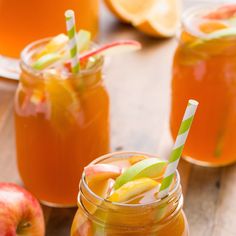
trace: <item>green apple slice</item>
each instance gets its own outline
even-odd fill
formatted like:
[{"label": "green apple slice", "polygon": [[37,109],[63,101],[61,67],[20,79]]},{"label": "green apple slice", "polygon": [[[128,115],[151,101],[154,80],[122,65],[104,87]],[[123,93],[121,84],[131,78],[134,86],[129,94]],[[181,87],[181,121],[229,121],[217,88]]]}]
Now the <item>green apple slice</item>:
[{"label": "green apple slice", "polygon": [[36,58],[38,59],[47,54],[49,54],[61,51],[62,50],[63,50],[68,42],[68,37],[64,34],[59,34],[51,39],[39,53],[37,53]]},{"label": "green apple slice", "polygon": [[236,28],[227,28],[219,30],[218,30],[214,32],[208,34],[206,38],[200,39],[198,39],[193,42],[189,45],[191,48],[201,45],[212,40],[215,40],[227,37],[236,37]]},{"label": "green apple slice", "polygon": [[32,67],[37,70],[42,70],[48,67],[56,62],[62,58],[62,56],[56,53],[52,53],[44,55],[41,57],[36,61],[32,64]]},{"label": "green apple slice", "polygon": [[[59,53],[59,52],[63,53],[68,42],[68,37],[64,34],[59,34],[51,39],[45,46],[41,52],[40,52],[36,55],[37,59],[47,54],[56,53],[56,52]],[[79,52],[84,50],[88,49],[89,44],[91,39],[91,33],[88,31],[84,30],[80,30],[77,34],[77,42],[78,50]]]},{"label": "green apple slice", "polygon": [[118,189],[119,188],[123,185],[130,181],[141,178],[145,177],[154,178],[160,177],[163,173],[165,168],[167,165],[167,161],[162,160],[157,158],[147,158],[133,165],[125,171],[117,178],[115,183],[114,185],[114,189]]},{"label": "green apple slice", "polygon": [[[60,34],[52,39],[39,54],[36,55],[37,60],[32,64],[32,67],[37,70],[42,70],[52,65],[62,59],[65,60],[69,58],[69,53],[64,50],[68,40],[67,36]],[[78,52],[81,52],[88,49],[90,45],[91,41],[91,34],[89,31],[81,30],[78,32],[77,41]]]},{"label": "green apple slice", "polygon": [[91,43],[91,33],[88,31],[84,30],[80,30],[77,35],[77,48],[78,52],[82,52],[83,51],[88,50]]}]

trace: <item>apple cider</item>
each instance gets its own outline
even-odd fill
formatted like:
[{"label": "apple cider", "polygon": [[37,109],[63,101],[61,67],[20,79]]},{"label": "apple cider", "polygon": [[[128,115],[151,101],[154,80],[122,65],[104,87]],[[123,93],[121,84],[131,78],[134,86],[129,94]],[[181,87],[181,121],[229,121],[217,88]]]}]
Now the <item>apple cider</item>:
[{"label": "apple cider", "polygon": [[66,66],[57,63],[43,70],[36,70],[32,65],[38,52],[47,45],[49,40],[45,39],[33,43],[26,47],[22,53],[21,62],[21,66],[22,72],[20,77],[20,81],[15,98],[15,125],[18,169],[25,186],[43,203],[54,206],[71,206],[76,205],[79,186],[79,181],[84,167],[96,157],[109,152],[109,99],[108,94],[104,86],[102,73],[103,57],[99,57],[91,64],[82,64],[80,72],[76,75],[71,73]]},{"label": "apple cider", "polygon": [[49,37],[66,31],[65,30],[64,12],[68,9],[72,9],[79,15],[77,23],[78,27],[91,31],[94,37],[96,36],[98,29],[98,17],[99,11],[98,0],[49,0],[0,0],[0,55],[17,58],[20,56],[20,52],[27,44],[40,38]]},{"label": "apple cider", "polygon": [[198,100],[200,104],[192,129],[184,149],[183,157],[192,162],[200,165],[209,166],[222,166],[227,165],[236,161],[236,61],[236,4],[231,5],[215,6],[204,6],[189,11],[184,15],[183,24],[183,28],[179,40],[179,44],[175,54],[173,63],[172,96],[172,104],[170,122],[171,130],[173,138],[176,137],[187,100],[191,98]]},{"label": "apple cider", "polygon": [[78,198],[78,210],[74,218],[71,230],[71,236],[93,236],[97,235],[122,236],[189,236],[188,225],[182,208],[183,200],[179,176],[177,172],[173,181],[170,192],[165,198],[159,199],[158,195],[161,179],[167,165],[167,162],[151,155],[139,153],[121,152],[104,155],[97,159],[85,168],[82,176]]}]

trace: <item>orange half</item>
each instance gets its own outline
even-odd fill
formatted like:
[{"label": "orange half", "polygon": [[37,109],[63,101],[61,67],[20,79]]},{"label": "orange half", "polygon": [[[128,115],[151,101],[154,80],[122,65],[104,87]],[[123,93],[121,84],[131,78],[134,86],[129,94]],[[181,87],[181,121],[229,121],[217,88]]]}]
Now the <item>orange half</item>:
[{"label": "orange half", "polygon": [[145,12],[148,12],[156,2],[156,0],[104,0],[107,6],[112,13],[119,19],[124,22],[130,23],[131,22],[137,18],[141,17],[147,13]]},{"label": "orange half", "polygon": [[141,31],[151,36],[158,37],[169,37],[174,35],[179,25],[181,12],[181,0],[105,0],[108,7],[113,13],[116,16],[122,21],[125,22],[130,23]]},{"label": "orange half", "polygon": [[176,32],[180,23],[181,11],[181,1],[179,0],[157,0],[156,2],[145,17],[137,19],[133,22],[134,26],[138,28],[141,31],[151,36],[158,37],[168,37],[173,36]]}]

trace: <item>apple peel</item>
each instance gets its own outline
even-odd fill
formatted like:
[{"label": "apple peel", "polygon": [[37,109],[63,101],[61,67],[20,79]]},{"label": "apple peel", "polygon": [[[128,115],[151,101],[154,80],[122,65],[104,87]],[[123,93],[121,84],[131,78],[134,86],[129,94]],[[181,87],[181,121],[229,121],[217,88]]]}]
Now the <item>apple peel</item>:
[{"label": "apple peel", "polygon": [[41,57],[36,61],[32,64],[32,67],[37,70],[41,70],[46,68],[53,64],[63,58],[62,57],[62,56],[56,53],[49,53],[51,54],[46,54]]},{"label": "apple peel", "polygon": [[161,177],[161,176],[164,172],[165,169],[167,165],[167,161],[161,160],[157,158],[148,158],[141,161],[140,161],[133,165],[129,168],[121,175],[117,178],[115,183],[114,188],[117,189],[128,182],[133,180],[145,177],[152,178],[156,178]]},{"label": "apple peel", "polygon": [[122,41],[117,41],[110,43],[104,45],[98,48],[85,53],[81,55],[80,56],[80,60],[87,60],[89,57],[97,55],[98,56],[103,56],[110,55],[119,54],[132,51],[140,50],[142,47],[140,43],[134,40],[124,40]]},{"label": "apple peel", "polygon": [[0,183],[0,235],[28,235],[41,236],[45,234],[45,226],[43,214],[41,207],[39,203],[36,198],[23,188],[13,183]]}]

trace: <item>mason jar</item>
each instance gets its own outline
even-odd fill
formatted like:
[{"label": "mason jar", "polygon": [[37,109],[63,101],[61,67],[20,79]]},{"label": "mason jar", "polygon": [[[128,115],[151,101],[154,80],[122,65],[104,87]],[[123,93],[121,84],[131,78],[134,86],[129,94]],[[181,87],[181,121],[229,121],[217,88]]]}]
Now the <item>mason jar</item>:
[{"label": "mason jar", "polygon": [[[187,10],[183,16],[182,30],[179,36],[177,49],[176,49],[173,61],[172,78],[172,86],[171,111],[170,122],[171,132],[174,139],[176,137],[185,107],[189,98],[197,99],[201,104],[196,115],[183,152],[183,158],[195,164],[205,166],[223,166],[231,164],[236,161],[236,66],[236,28],[233,24],[227,23],[227,19],[222,20],[217,18],[217,9],[221,7],[227,12],[227,5],[223,6],[218,4],[203,4]],[[212,19],[213,15],[217,19]],[[234,7],[236,10],[236,3]]]},{"label": "mason jar", "polygon": [[[71,236],[94,236],[98,235],[105,236],[156,236],[188,236],[188,224],[182,208],[183,206],[183,197],[180,182],[180,177],[177,171],[174,180],[174,186],[167,197],[149,203],[141,204],[128,204],[113,202],[104,199],[95,194],[87,185],[84,172],[82,175],[78,197],[78,210],[75,216],[71,230]],[[132,156],[143,155],[147,157],[155,157],[155,156],[147,154],[132,152],[119,152],[105,155],[93,161],[91,164],[111,163],[114,161],[128,158]]]},{"label": "mason jar", "polygon": [[102,69],[103,63],[103,58],[98,59],[96,63],[89,69],[82,69],[77,75],[55,69],[46,69],[42,71],[36,70],[32,68],[31,63],[34,58],[35,53],[47,44],[50,39],[43,39],[31,44],[24,49],[21,55],[21,71],[20,80],[16,94],[14,107],[17,161],[19,172],[25,186],[43,203],[47,205],[63,207],[76,205],[79,182],[84,167],[96,157],[108,152],[110,139],[109,134],[109,97],[106,89],[104,85]]}]

